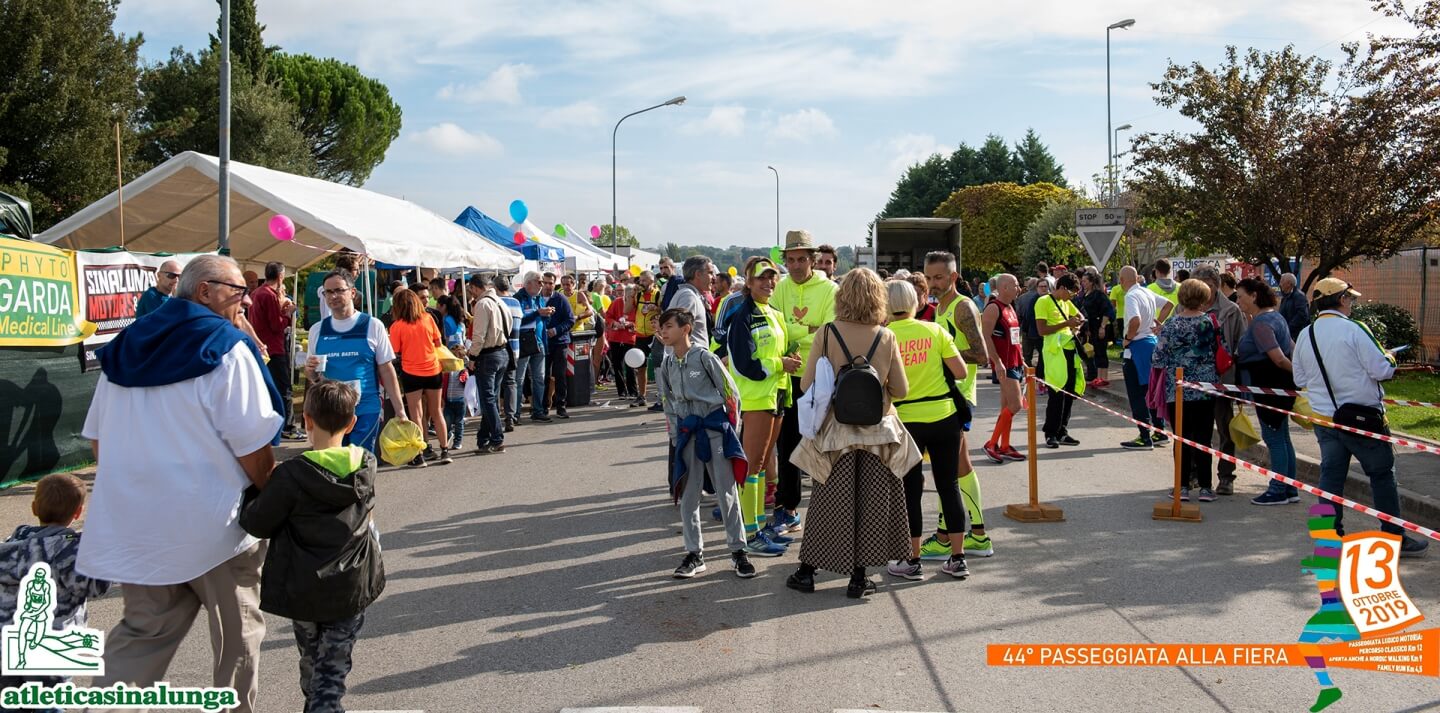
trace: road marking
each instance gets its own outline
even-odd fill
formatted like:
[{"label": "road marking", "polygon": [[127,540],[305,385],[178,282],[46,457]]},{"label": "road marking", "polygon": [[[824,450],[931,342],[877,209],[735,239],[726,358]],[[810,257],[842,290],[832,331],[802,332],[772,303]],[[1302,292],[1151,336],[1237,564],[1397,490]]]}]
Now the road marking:
[{"label": "road marking", "polygon": [[670,706],[666,707],[601,707],[567,708],[562,709],[560,713],[701,713],[702,709],[698,707]]}]

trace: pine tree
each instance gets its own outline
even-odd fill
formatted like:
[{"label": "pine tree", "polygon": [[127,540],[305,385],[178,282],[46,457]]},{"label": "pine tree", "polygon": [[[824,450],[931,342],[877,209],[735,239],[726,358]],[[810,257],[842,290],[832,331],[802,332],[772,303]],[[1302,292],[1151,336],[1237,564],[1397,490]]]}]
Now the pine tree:
[{"label": "pine tree", "polygon": [[1063,172],[1063,166],[1059,165],[1042,141],[1031,127],[1027,132],[1023,140],[1015,145],[1014,156],[1021,172],[1017,182],[1023,185],[1046,182],[1062,187],[1067,187]]}]

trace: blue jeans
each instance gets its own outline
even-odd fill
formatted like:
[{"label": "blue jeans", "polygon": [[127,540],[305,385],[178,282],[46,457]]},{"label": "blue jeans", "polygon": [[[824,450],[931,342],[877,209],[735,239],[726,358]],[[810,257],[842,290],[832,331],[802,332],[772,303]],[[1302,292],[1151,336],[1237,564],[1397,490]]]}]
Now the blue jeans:
[{"label": "blue jeans", "polygon": [[465,402],[462,398],[458,400],[446,400],[444,404],[443,413],[449,432],[448,445],[452,448],[457,448],[463,443],[465,412]]},{"label": "blue jeans", "polygon": [[[1296,457],[1294,448],[1290,438],[1288,421],[1282,420],[1279,426],[1270,426],[1263,417],[1260,421],[1261,437],[1269,450],[1270,470],[1294,479],[1296,472]],[[1299,496],[1297,488],[1272,479],[1267,490],[1268,494],[1292,497]]]},{"label": "blue jeans", "polygon": [[[1316,424],[1314,432],[1321,451],[1321,472],[1319,486],[1323,491],[1342,496],[1352,455],[1356,458],[1369,479],[1375,508],[1383,513],[1400,517],[1400,503],[1395,476],[1393,447],[1387,443]],[[1345,508],[1336,505],[1335,532],[1344,535],[1341,520]],[[1381,522],[1380,529],[1386,533],[1403,534],[1403,528],[1397,525]]]},{"label": "blue jeans", "polygon": [[[1132,418],[1138,421],[1149,423],[1158,428],[1164,428],[1164,421],[1157,411],[1149,408],[1145,402],[1147,386],[1140,383],[1138,371],[1132,359],[1123,359],[1122,371]],[[1137,427],[1141,440],[1151,441],[1151,433],[1148,429]]]},{"label": "blue jeans", "polygon": [[505,397],[505,416],[513,421],[518,420],[520,412],[520,401],[516,378],[518,369],[507,368],[503,370],[502,383],[498,392]]},{"label": "blue jeans", "polygon": [[499,391],[503,384],[508,364],[508,353],[503,349],[497,351],[477,356],[475,360],[475,375],[479,394],[481,421],[477,436],[477,445],[484,447],[504,444],[504,430],[498,403]]},{"label": "blue jeans", "polygon": [[[531,395],[531,418],[545,415],[544,399],[546,382],[546,355],[542,352],[529,356],[523,356],[518,358],[515,378],[517,383],[517,389],[522,391],[528,387]],[[514,409],[518,416],[519,406],[519,398],[517,393]]]}]

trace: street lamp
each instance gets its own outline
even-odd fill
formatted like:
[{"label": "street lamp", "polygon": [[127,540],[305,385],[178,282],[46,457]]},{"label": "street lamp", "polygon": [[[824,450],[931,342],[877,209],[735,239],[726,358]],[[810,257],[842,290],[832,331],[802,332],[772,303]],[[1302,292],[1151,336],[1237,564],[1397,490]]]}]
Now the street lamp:
[{"label": "street lamp", "polygon": [[[1111,121],[1111,109],[1110,32],[1117,29],[1128,29],[1135,24],[1135,19],[1126,19],[1107,26],[1106,34],[1106,81],[1107,103],[1107,164],[1113,161],[1114,147],[1112,143],[1113,139],[1110,129]],[[1110,207],[1114,207],[1113,202],[1113,187],[1112,189],[1112,201]],[[1113,165],[1110,169],[1113,177]]]},{"label": "street lamp", "polygon": [[1114,128],[1112,134],[1114,138],[1113,145],[1114,150],[1111,157],[1110,166],[1110,176],[1111,202],[1112,208],[1117,201],[1118,196],[1117,169],[1116,163],[1119,157],[1129,152],[1119,152],[1118,134],[1122,131],[1129,130],[1133,128],[1131,124],[1127,123]]},{"label": "street lamp", "polygon": [[776,245],[780,246],[780,179],[778,170],[771,166],[766,167],[775,172],[776,184]]},{"label": "street lamp", "polygon": [[667,106],[683,104],[686,100],[686,96],[678,96],[667,101],[623,116],[616,124],[612,133],[612,253],[618,248],[618,231],[616,205],[616,138],[620,124],[625,120],[633,116]]}]

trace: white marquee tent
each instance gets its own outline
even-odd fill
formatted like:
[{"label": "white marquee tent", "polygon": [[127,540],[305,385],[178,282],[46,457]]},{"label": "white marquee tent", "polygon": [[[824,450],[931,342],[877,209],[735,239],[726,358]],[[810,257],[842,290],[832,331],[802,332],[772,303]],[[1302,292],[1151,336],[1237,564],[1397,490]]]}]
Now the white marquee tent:
[{"label": "white marquee tent", "polygon": [[587,239],[582,237],[569,224],[565,222],[566,236],[553,236],[565,244],[568,251],[571,246],[578,251],[593,256],[592,267],[583,267],[578,264],[571,266],[567,258],[567,266],[577,269],[592,271],[599,270],[625,270],[628,266],[628,259],[623,256],[617,255],[594,245]]},{"label": "white marquee tent", "polygon": [[[520,268],[522,257],[414,203],[371,191],[231,161],[230,254],[247,266],[276,260],[294,268],[322,260],[330,251],[344,247],[385,263],[409,266],[511,271]],[[211,252],[216,249],[219,162],[216,157],[185,151],[140,176],[124,187],[124,248],[144,252]],[[120,244],[120,213],[114,192],[36,236],[37,241],[71,249],[105,248]],[[276,213],[290,217],[298,230],[293,241],[278,241],[269,234],[268,222]]]}]

